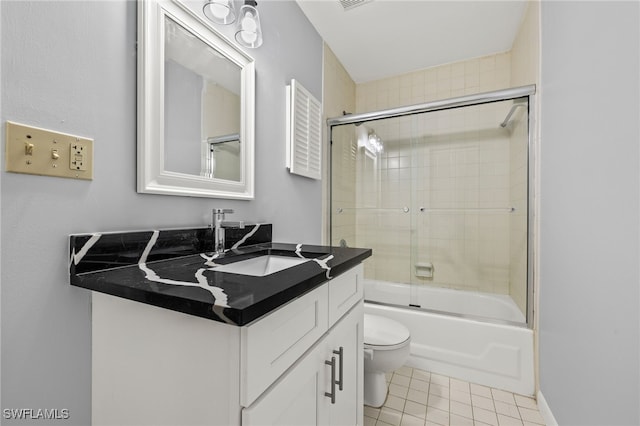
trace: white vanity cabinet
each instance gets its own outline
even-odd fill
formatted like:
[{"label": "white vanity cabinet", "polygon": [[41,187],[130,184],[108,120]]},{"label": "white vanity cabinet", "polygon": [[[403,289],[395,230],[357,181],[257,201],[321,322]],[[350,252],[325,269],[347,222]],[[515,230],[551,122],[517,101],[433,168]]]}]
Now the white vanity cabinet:
[{"label": "white vanity cabinet", "polygon": [[354,425],[363,423],[363,311],[362,266],[358,265],[248,325],[239,327],[94,292],[92,314],[92,423],[97,425]]}]

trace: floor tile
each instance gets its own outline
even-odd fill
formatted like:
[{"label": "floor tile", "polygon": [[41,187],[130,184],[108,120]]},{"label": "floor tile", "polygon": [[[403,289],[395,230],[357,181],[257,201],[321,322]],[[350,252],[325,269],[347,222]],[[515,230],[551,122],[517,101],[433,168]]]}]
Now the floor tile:
[{"label": "floor tile", "polygon": [[450,417],[450,413],[447,411],[436,409],[437,408],[428,407],[426,415],[426,421],[434,423],[440,425],[449,425]]},{"label": "floor tile", "polygon": [[402,416],[402,412],[397,410],[392,409],[388,407],[383,407],[380,412],[378,417],[378,421],[381,421],[395,426],[399,426],[401,421]]},{"label": "floor tile", "polygon": [[411,380],[411,378],[403,375],[395,374],[394,374],[391,379],[391,383],[398,385],[403,386],[409,387],[409,384]]},{"label": "floor tile", "polygon": [[447,398],[449,398],[449,388],[437,384],[431,383],[429,387],[429,394],[431,394],[442,397]]},{"label": "floor tile", "polygon": [[432,394],[431,393],[427,402],[427,406],[436,408],[449,411],[450,406],[448,398],[444,398]]},{"label": "floor tile", "polygon": [[364,426],[375,426],[377,421],[375,418],[364,416]]},{"label": "floor tile", "polygon": [[472,419],[473,417],[472,407],[469,405],[461,403],[457,401],[450,401],[450,413],[455,414]]},{"label": "floor tile", "polygon": [[479,395],[484,397],[493,398],[491,391],[492,390],[488,387],[472,383],[471,382],[470,387],[471,394]]},{"label": "floor tile", "polygon": [[531,423],[540,424],[544,424],[544,420],[538,410],[535,410],[522,407],[519,407],[520,415],[523,421],[526,421]]},{"label": "floor tile", "polygon": [[410,415],[421,418],[426,418],[427,406],[422,404],[417,403],[412,401],[407,401],[404,410],[404,412]]},{"label": "floor tile", "polygon": [[516,404],[513,394],[509,392],[492,388],[491,390],[493,397],[494,400],[505,402],[513,405],[517,405]]},{"label": "floor tile", "polygon": [[425,424],[425,419],[406,414],[404,414],[401,421],[401,426],[424,426]]},{"label": "floor tile", "polygon": [[449,387],[449,378],[446,376],[441,375],[433,373],[432,372],[430,382],[448,387]]},{"label": "floor tile", "polygon": [[455,390],[450,390],[450,399],[453,400],[467,404],[471,405],[471,394],[469,393],[464,392]]},{"label": "floor tile", "polygon": [[520,418],[520,413],[517,406],[500,401],[494,401],[495,406],[495,410],[497,413],[516,418]]},{"label": "floor tile", "polygon": [[410,367],[404,366],[393,372],[396,374],[402,375],[404,376],[411,377],[412,375],[413,369]]},{"label": "floor tile", "polygon": [[515,401],[517,406],[532,409],[537,410],[538,408],[536,400],[530,397],[527,397],[522,395],[514,394]]},{"label": "floor tile", "polygon": [[389,392],[383,408],[364,406],[364,426],[536,426],[545,425],[534,398],[453,378],[442,375],[406,366],[386,375],[389,385]]},{"label": "floor tile", "polygon": [[450,416],[450,425],[455,426],[474,426],[474,423],[472,419],[455,414],[451,413]]},{"label": "floor tile", "polygon": [[464,381],[457,379],[451,378],[450,381],[450,389],[461,391],[468,393],[470,392],[470,386],[469,382]]},{"label": "floor tile", "polygon": [[523,422],[519,419],[503,415],[502,414],[498,414],[498,420],[499,426],[522,426]]},{"label": "floor tile", "polygon": [[392,395],[388,395],[384,404],[383,408],[388,407],[401,412],[404,410],[404,407],[406,399]]},{"label": "floor tile", "polygon": [[430,383],[428,382],[416,379],[411,379],[411,381],[409,387],[411,389],[420,390],[418,391],[428,392],[430,385]]},{"label": "floor tile", "polygon": [[493,411],[497,411],[495,409],[494,402],[492,398],[487,398],[482,396],[476,395],[471,395],[471,400],[473,408],[474,407],[478,407],[489,410]]},{"label": "floor tile", "polygon": [[364,415],[376,419],[378,418],[380,412],[380,408],[377,408],[365,405],[364,408]]},{"label": "floor tile", "polygon": [[421,380],[429,382],[430,380],[431,374],[428,372],[421,370],[417,369],[413,369],[413,376],[411,377]]},{"label": "floor tile", "polygon": [[487,410],[477,407],[473,407],[473,412],[474,420],[494,426],[498,426],[497,417],[496,413],[493,411]]},{"label": "floor tile", "polygon": [[417,402],[422,404],[426,404],[428,399],[429,394],[426,392],[421,391],[414,389],[409,389],[406,399],[412,401]]},{"label": "floor tile", "polygon": [[406,398],[408,393],[409,388],[405,386],[398,385],[390,382],[389,387],[389,394],[392,395],[398,396],[404,398]]}]

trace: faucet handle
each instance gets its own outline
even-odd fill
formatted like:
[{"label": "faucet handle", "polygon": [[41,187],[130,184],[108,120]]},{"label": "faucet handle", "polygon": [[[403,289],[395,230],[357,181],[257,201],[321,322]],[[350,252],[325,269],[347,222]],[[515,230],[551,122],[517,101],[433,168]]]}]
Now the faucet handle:
[{"label": "faucet handle", "polygon": [[217,214],[234,213],[234,210],[232,209],[223,209],[217,208],[212,211]]}]

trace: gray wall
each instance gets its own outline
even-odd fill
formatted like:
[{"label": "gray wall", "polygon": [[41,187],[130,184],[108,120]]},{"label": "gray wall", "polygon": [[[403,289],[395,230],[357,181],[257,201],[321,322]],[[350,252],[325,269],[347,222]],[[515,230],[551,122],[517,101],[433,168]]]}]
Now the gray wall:
[{"label": "gray wall", "polygon": [[293,1],[261,1],[259,5],[263,26],[264,46],[249,53],[255,57],[257,67],[256,150],[256,200],[238,201],[136,194],[136,2],[110,1],[53,2],[1,1],[2,137],[4,145],[4,121],[10,120],[94,138],[94,181],[80,181],[1,172],[2,238],[1,271],[1,380],[2,408],[67,408],[71,418],[54,424],[90,424],[90,292],[68,286],[68,233],[208,225],[211,208],[235,208],[235,218],[273,222],[275,240],[319,243],[321,239],[321,182],[289,175],[285,168],[285,84],[294,76],[320,100],[322,95],[322,40]]},{"label": "gray wall", "polygon": [[541,152],[540,345],[540,389],[560,425],[640,425],[639,276],[639,170],[640,111],[639,100],[640,11],[638,2],[545,2],[541,10],[542,57],[541,90]]}]

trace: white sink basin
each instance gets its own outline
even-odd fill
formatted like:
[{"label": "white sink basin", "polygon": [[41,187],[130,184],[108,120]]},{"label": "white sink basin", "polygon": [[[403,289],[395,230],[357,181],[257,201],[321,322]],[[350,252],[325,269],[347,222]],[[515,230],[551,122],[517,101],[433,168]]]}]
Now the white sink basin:
[{"label": "white sink basin", "polygon": [[296,258],[287,256],[269,255],[265,255],[216,267],[214,271],[254,276],[266,276],[285,269],[296,266],[309,261],[309,259]]}]

